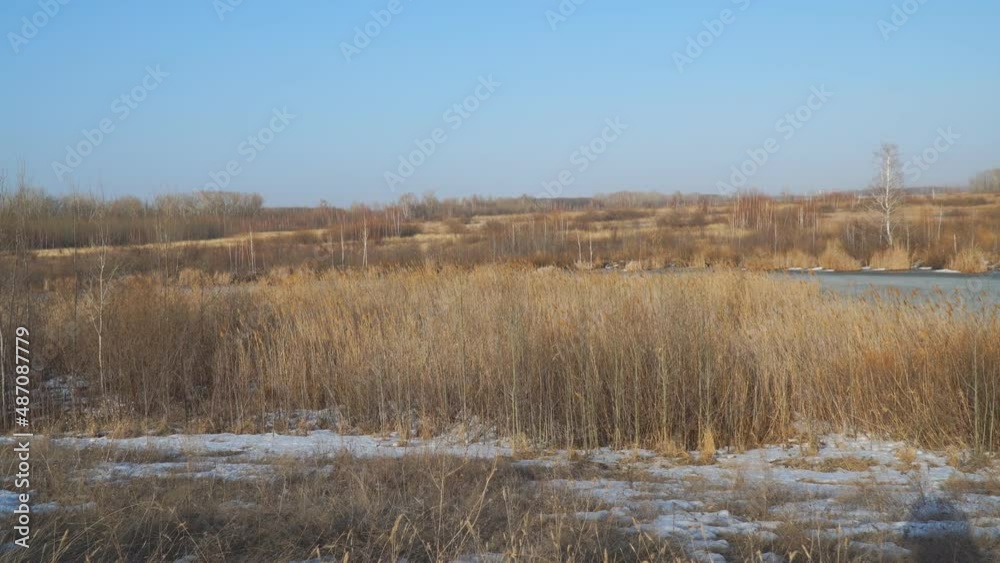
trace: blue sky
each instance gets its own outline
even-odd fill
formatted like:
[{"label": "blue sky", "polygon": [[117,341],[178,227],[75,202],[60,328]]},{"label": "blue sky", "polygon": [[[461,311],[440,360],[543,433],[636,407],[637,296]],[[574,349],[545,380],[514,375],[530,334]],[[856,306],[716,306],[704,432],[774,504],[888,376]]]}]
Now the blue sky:
[{"label": "blue sky", "polygon": [[[1000,165],[1000,111],[1000,35],[995,32],[1000,6],[995,0],[844,0],[820,3],[797,0],[624,1],[490,0],[168,1],[7,0],[0,5],[0,68],[5,79],[0,92],[0,166],[12,170],[18,157],[27,161],[33,182],[53,191],[101,189],[107,195],[183,192],[215,186],[262,193],[270,204],[378,202],[433,189],[439,196],[538,194],[563,175],[559,195],[574,196],[628,189],[713,193],[771,139],[766,163],[749,167],[745,185],[772,192],[864,187],[871,178],[871,154],[883,140],[898,143],[906,159],[934,156],[910,184],[963,184],[975,172]],[[789,139],[779,131],[779,120],[813,103]],[[616,119],[626,128],[609,136],[606,122]],[[810,96],[820,87],[833,94],[823,103]],[[418,164],[401,176],[400,158]],[[66,147],[90,153],[75,160]],[[949,142],[938,139],[950,127]]]}]

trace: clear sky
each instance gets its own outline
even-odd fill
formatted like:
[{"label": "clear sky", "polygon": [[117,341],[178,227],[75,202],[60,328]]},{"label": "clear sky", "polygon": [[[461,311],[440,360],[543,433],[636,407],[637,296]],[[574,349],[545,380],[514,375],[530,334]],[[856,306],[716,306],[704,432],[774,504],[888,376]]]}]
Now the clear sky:
[{"label": "clear sky", "polygon": [[734,166],[751,171],[744,184],[772,192],[864,187],[871,179],[871,154],[883,140],[898,143],[906,159],[929,157],[908,179],[911,184],[961,184],[979,170],[1000,166],[1000,35],[996,31],[1000,5],[996,0],[712,0],[708,1],[546,0],[216,0],[4,0],[0,6],[0,75],[0,165],[11,172],[18,157],[27,161],[33,182],[53,191],[102,189],[108,195],[183,192],[215,186],[262,193],[269,204],[378,202],[433,189],[439,196],[541,194],[544,186],[565,197],[626,189],[712,193],[733,180]]}]

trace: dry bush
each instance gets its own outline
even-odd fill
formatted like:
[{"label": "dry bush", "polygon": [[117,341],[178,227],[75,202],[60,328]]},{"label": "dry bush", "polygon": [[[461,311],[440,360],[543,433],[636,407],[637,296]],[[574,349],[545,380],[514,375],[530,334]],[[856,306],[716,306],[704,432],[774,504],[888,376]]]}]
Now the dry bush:
[{"label": "dry bush", "polygon": [[899,463],[897,467],[901,471],[905,472],[915,469],[919,469],[919,466],[915,464],[917,457],[917,449],[907,446],[898,449],[894,453]]},{"label": "dry bush", "polygon": [[632,260],[627,262],[624,268],[624,272],[629,272],[631,273],[643,271],[644,269],[642,262],[636,260]]},{"label": "dry bush", "polygon": [[704,252],[696,251],[689,256],[685,262],[685,266],[692,268],[699,268],[699,269],[707,267],[708,263],[708,260]]},{"label": "dry bush", "polygon": [[756,272],[763,272],[783,269],[787,268],[782,261],[780,266],[774,256],[759,253],[746,256],[744,256],[740,265],[748,270]]},{"label": "dry bush", "polygon": [[815,258],[799,250],[793,250],[788,252],[773,254],[758,254],[744,265],[752,270],[762,270],[766,271],[779,270],[786,270],[792,268],[809,268],[814,266],[818,263]]},{"label": "dry bush", "polygon": [[979,273],[986,272],[988,267],[986,256],[981,252],[975,249],[965,249],[950,258],[946,268],[967,273]]},{"label": "dry bush", "polygon": [[981,478],[972,478],[953,473],[942,485],[942,490],[956,494],[970,494],[992,496],[1000,496],[1000,475],[994,473]]},{"label": "dry bush", "polygon": [[467,223],[457,218],[444,220],[444,228],[448,234],[459,235],[467,234],[469,230]]},{"label": "dry bush", "polygon": [[[796,420],[816,421],[938,445],[961,444],[990,450],[1000,444],[1000,315],[996,309],[963,310],[964,304],[857,299],[822,293],[815,283],[736,272],[625,276],[555,271],[542,276],[521,268],[491,267],[468,272],[454,269],[310,275],[282,285],[247,284],[194,291],[140,278],[122,282],[111,303],[105,343],[110,412],[214,430],[255,428],[267,412],[335,407],[358,430],[385,432],[419,427],[425,419],[435,428],[476,418],[503,436],[524,436],[533,443],[588,447],[649,445],[672,441],[694,450],[712,438],[716,446],[744,446],[791,437]],[[45,341],[59,344],[47,367],[54,373],[74,373],[88,378],[93,399],[97,379],[93,333],[85,324],[73,322],[71,300],[48,300],[39,312],[45,318]],[[81,403],[75,412],[93,415],[92,403]]]},{"label": "dry bush", "polygon": [[981,451],[971,451],[953,446],[946,447],[947,461],[948,465],[963,472],[970,473],[978,472],[993,467],[994,455],[989,452]]},{"label": "dry bush", "polygon": [[888,249],[879,251],[874,254],[869,262],[869,266],[874,269],[897,270],[909,270],[912,264],[909,255],[906,250],[900,247],[895,247]]},{"label": "dry bush", "polygon": [[854,258],[847,253],[840,242],[836,241],[829,241],[824,251],[819,257],[819,265],[825,268],[840,271],[851,271],[860,269],[861,265],[859,261]]},{"label": "dry bush", "polygon": [[177,283],[182,286],[187,286],[193,288],[197,288],[212,283],[214,277],[202,270],[191,268],[183,268],[178,274]]}]

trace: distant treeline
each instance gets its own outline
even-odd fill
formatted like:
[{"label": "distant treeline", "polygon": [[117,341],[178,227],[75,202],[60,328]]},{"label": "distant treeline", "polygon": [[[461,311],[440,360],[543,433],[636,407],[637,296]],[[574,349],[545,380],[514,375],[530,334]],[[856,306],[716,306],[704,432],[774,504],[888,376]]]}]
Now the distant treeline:
[{"label": "distant treeline", "polygon": [[[840,270],[879,265],[878,253],[891,246],[869,214],[865,192],[829,192],[816,195],[767,195],[750,191],[727,194],[665,194],[650,192],[620,192],[579,198],[481,197],[439,198],[433,193],[405,194],[390,204],[335,207],[323,201],[313,207],[267,207],[260,194],[214,191],[161,195],[146,201],[130,196],[108,199],[89,194],[53,195],[30,185],[21,169],[11,187],[0,170],[0,255],[17,251],[115,246],[130,247],[129,269],[136,271],[164,270],[168,243],[237,237],[240,243],[216,246],[202,245],[171,249],[171,273],[187,267],[245,275],[277,267],[348,268],[373,265],[400,266],[433,263],[465,265],[515,261],[544,265],[602,264],[633,261],[649,264],[707,265],[724,264],[761,269],[819,265]],[[977,271],[997,262],[1000,209],[990,194],[978,195],[952,188],[914,188],[906,191],[905,210],[897,218],[897,267],[919,265]],[[971,185],[987,193],[1000,171],[979,174]],[[243,235],[275,231],[297,232],[281,239]],[[68,266],[50,260],[49,267],[61,271]],[[70,274],[83,267],[74,260]],[[412,237],[422,233],[447,236]]]},{"label": "distant treeline", "polygon": [[991,170],[982,172],[973,177],[970,183],[970,190],[980,192],[989,192],[1000,193],[1000,168],[996,168]]},{"label": "distant treeline", "polygon": [[261,194],[218,191],[199,191],[188,194],[158,195],[150,201],[128,196],[109,199],[86,193],[55,195],[27,184],[20,173],[15,187],[8,186],[6,175],[0,170],[0,250],[27,249],[76,248],[101,245],[118,246],[208,240],[252,232],[324,229],[335,231],[346,241],[358,241],[364,238],[376,241],[386,237],[411,235],[420,232],[415,224],[424,221],[456,219],[465,222],[475,216],[492,216],[609,209],[654,208],[699,202],[706,206],[726,199],[716,196],[624,192],[590,197],[541,199],[526,196],[501,198],[473,197],[439,199],[429,192],[420,197],[406,193],[393,203],[375,206],[356,204],[348,208],[332,207],[322,200],[317,207],[265,207]]}]

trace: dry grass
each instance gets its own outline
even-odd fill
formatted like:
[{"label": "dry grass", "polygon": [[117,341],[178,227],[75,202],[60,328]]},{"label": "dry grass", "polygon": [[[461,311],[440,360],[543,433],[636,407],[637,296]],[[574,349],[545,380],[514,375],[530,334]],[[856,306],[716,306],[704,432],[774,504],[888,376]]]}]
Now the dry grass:
[{"label": "dry grass", "polygon": [[993,467],[996,452],[974,451],[969,451],[953,447],[947,447],[947,464],[963,472],[977,472]]},{"label": "dry grass", "polygon": [[888,487],[878,481],[876,472],[871,472],[853,482],[853,486],[845,493],[838,495],[836,500],[846,506],[850,506],[886,515],[893,519],[902,519],[907,517],[908,505],[900,496],[898,490]]},{"label": "dry grass", "polygon": [[783,516],[775,508],[789,503],[809,501],[816,498],[815,494],[791,487],[786,483],[782,483],[769,476],[763,479],[751,480],[745,478],[741,473],[737,472],[733,486],[726,491],[726,500],[711,508],[729,510],[732,514],[750,521],[772,521]]},{"label": "dry grass", "polygon": [[889,269],[907,269],[913,264],[975,272],[1000,261],[1000,193],[971,197],[962,193],[940,193],[933,197],[908,195],[897,222],[898,241],[909,251],[904,260],[899,251],[886,251],[878,223],[854,194],[834,193],[818,196],[770,196],[743,193],[733,198],[686,196],[653,198],[640,207],[634,198],[580,199],[554,210],[549,202],[529,199],[429,202],[389,205],[377,211],[360,205],[350,210],[318,209],[262,209],[249,216],[188,215],[163,217],[162,210],[148,209],[142,214],[65,216],[66,209],[31,208],[32,221],[13,221],[23,213],[18,209],[0,207],[0,270],[10,265],[10,254],[25,244],[31,250],[31,281],[39,286],[87,271],[101,250],[98,239],[116,247],[113,254],[133,272],[177,276],[184,267],[227,273],[237,279],[248,279],[275,269],[307,267],[314,270],[437,265],[474,265],[504,263],[592,267],[636,261],[646,268],[668,265],[699,267],[723,265],[759,269],[820,266],[850,271],[862,263]]},{"label": "dry grass", "polygon": [[879,251],[874,254],[869,262],[869,266],[874,269],[883,269],[893,271],[909,270],[913,264],[907,251],[900,247],[895,247],[890,249]]},{"label": "dry grass", "polygon": [[954,474],[945,481],[942,488],[946,491],[956,494],[974,494],[992,496],[1000,496],[1000,474],[993,473],[978,479],[961,476]]},{"label": "dry grass", "polygon": [[624,266],[624,271],[629,272],[639,272],[645,269],[641,261],[631,260]]},{"label": "dry grass", "polygon": [[825,268],[840,271],[851,271],[860,269],[861,265],[860,261],[852,257],[843,249],[843,245],[838,241],[828,241],[825,251],[819,257],[819,265]]},{"label": "dry grass", "polygon": [[794,469],[800,469],[824,472],[851,471],[856,472],[865,471],[879,464],[874,459],[855,456],[839,456],[835,457],[825,457],[821,459],[792,458],[778,462],[775,464]]},{"label": "dry grass", "polygon": [[515,268],[491,267],[468,272],[450,269],[291,276],[281,282],[192,289],[141,278],[119,281],[109,305],[103,355],[108,394],[100,399],[95,333],[71,294],[51,294],[35,306],[39,317],[35,347],[50,373],[78,374],[90,385],[68,404],[48,405],[49,423],[56,428],[79,428],[98,415],[97,427],[112,425],[114,417],[148,421],[139,426],[209,431],[258,429],[267,413],[335,407],[345,426],[360,431],[432,434],[474,418],[504,437],[521,437],[525,443],[581,447],[674,444],[711,453],[718,446],[744,447],[794,436],[794,421],[818,421],[940,446],[959,444],[994,450],[1000,443],[1000,349],[1000,317],[996,310],[962,311],[959,304],[861,300],[820,293],[817,285],[737,272],[628,276],[553,271],[543,275]]},{"label": "dry grass", "polygon": [[904,472],[918,470],[920,466],[915,463],[917,458],[917,450],[911,447],[907,446],[899,449],[894,452],[898,461],[897,468],[900,471]]},{"label": "dry grass", "polygon": [[975,249],[965,249],[956,254],[948,261],[947,268],[958,271],[970,273],[981,273],[987,271],[987,259],[985,254]]},{"label": "dry grass", "polygon": [[[315,559],[338,561],[450,561],[469,555],[498,554],[514,560],[555,561],[617,561],[672,560],[679,551],[647,536],[622,533],[616,521],[578,519],[574,513],[599,510],[599,504],[550,488],[503,460],[470,460],[441,456],[407,456],[400,459],[359,459],[344,455],[322,462],[270,460],[276,471],[270,479],[228,481],[178,476],[110,482],[85,479],[103,459],[121,460],[122,453],[96,450],[78,451],[47,448],[33,452],[49,471],[38,483],[39,500],[74,507],[34,516],[32,549],[5,554],[4,561],[172,561],[191,556],[200,561],[281,561]],[[9,527],[4,526],[0,541],[8,541]]]}]

